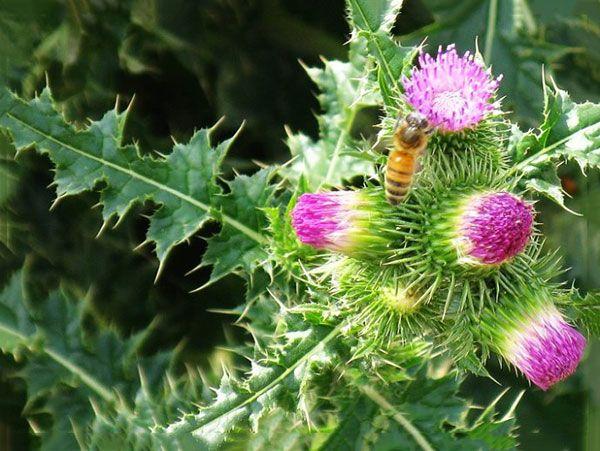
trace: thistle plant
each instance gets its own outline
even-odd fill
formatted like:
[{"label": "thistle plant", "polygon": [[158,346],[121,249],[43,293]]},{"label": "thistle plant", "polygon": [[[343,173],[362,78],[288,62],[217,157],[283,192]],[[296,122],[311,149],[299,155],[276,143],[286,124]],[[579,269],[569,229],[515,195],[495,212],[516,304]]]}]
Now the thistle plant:
[{"label": "thistle plant", "polygon": [[[177,143],[163,157],[142,156],[137,143],[127,143],[123,134],[133,105],[115,108],[84,127],[76,127],[61,115],[49,88],[29,101],[5,89],[0,94],[0,129],[7,133],[19,154],[33,148],[52,161],[57,199],[97,190],[104,228],[123,219],[134,207],[150,200],[154,208],[142,246],[152,245],[159,261],[157,279],[174,247],[196,235],[207,223],[220,223],[197,267],[211,266],[210,285],[233,273],[246,280],[246,302],[231,311],[249,334],[249,342],[231,345],[246,364],[223,364],[217,377],[178,360],[177,350],[145,356],[140,347],[146,337],[121,337],[100,323],[84,334],[84,314],[72,306],[86,306],[66,289],[37,300],[26,267],[12,278],[0,297],[0,349],[27,362],[20,376],[29,386],[31,401],[52,416],[49,427],[35,421],[37,411],[26,411],[49,450],[58,443],[64,449],[342,449],[511,449],[517,447],[515,412],[521,392],[508,410],[496,407],[503,392],[479,412],[457,392],[467,376],[491,377],[486,366],[492,356],[544,391],[573,375],[585,354],[586,336],[598,332],[598,297],[592,292],[584,298],[557,280],[563,270],[555,253],[546,249],[534,206],[540,195],[565,205],[554,167],[564,159],[575,159],[583,169],[600,167],[600,105],[575,103],[551,81],[540,86],[545,96],[544,119],[538,130],[522,131],[509,120],[497,91],[503,80],[478,53],[447,43],[432,55],[426,46],[402,47],[390,35],[402,1],[347,0],[347,12],[351,31],[349,61],[324,61],[324,67],[306,69],[321,91],[318,141],[289,131],[290,162],[226,180],[220,168],[237,136],[214,144],[215,127],[197,131],[187,143]],[[391,140],[397,121],[413,110],[425,115],[433,130],[408,194],[398,206],[387,202],[382,181],[387,155],[379,149]],[[380,111],[377,136],[358,137],[351,131],[358,112],[374,106]],[[108,372],[88,348],[116,349]],[[68,312],[58,328],[48,327],[46,312]],[[44,366],[44,378],[34,370]]]}]

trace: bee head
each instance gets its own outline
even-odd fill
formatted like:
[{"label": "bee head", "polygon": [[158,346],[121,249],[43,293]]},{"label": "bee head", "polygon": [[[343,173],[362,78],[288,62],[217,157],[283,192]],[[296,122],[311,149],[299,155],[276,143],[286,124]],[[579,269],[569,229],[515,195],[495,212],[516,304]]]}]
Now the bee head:
[{"label": "bee head", "polygon": [[424,130],[428,128],[429,124],[427,118],[422,114],[418,112],[411,112],[407,114],[405,119],[407,124],[411,127],[417,129]]}]

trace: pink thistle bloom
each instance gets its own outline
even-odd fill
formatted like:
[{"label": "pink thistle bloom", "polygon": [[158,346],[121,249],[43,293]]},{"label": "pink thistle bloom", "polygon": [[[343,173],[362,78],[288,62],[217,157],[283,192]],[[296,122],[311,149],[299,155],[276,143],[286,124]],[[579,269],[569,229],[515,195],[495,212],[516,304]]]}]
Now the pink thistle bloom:
[{"label": "pink thistle bloom", "polygon": [[552,304],[537,310],[536,314],[525,315],[516,327],[506,335],[503,353],[506,359],[522,371],[528,379],[543,390],[545,390],[574,373],[582,357],[587,340],[576,330],[565,322],[561,314]]},{"label": "pink thistle bloom", "polygon": [[292,212],[292,224],[300,241],[318,249],[327,249],[353,256],[362,255],[371,256],[387,249],[390,240],[379,229],[375,222],[381,219],[383,212],[377,203],[367,193],[359,191],[335,191],[337,192],[311,193],[300,196]]},{"label": "pink thistle bloom", "polygon": [[533,231],[534,212],[532,206],[516,196],[507,192],[494,192],[496,193],[477,194],[468,198],[464,204],[457,221],[456,239],[454,243],[458,250],[461,260],[466,263],[492,265],[504,263],[520,253],[526,246]]},{"label": "pink thistle bloom", "polygon": [[406,99],[413,108],[426,116],[430,124],[444,132],[455,132],[474,127],[491,112],[495,109],[495,104],[489,101],[494,97],[502,76],[492,78],[491,71],[475,60],[474,56],[467,51],[461,58],[456,51],[453,43],[444,52],[440,46],[436,58],[422,52],[418,58],[419,68],[413,68],[410,78],[404,76],[402,80],[404,86]]}]

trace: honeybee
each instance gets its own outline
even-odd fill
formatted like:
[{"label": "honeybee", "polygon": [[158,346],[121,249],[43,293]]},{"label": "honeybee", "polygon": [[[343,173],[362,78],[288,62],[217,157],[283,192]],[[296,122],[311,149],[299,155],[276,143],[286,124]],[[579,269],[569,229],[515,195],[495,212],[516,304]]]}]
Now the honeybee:
[{"label": "honeybee", "polygon": [[426,149],[430,134],[432,130],[425,116],[417,112],[412,112],[407,114],[405,118],[399,120],[393,136],[393,147],[390,151],[388,156],[385,177],[385,184],[386,198],[390,204],[396,205],[400,203],[407,194],[413,181],[413,177],[418,168],[418,161],[424,150]]}]

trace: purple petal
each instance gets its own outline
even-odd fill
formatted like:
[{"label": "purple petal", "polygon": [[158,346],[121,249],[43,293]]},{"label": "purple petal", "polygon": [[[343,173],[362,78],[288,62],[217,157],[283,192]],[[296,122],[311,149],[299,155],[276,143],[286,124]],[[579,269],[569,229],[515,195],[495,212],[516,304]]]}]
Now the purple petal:
[{"label": "purple petal", "polygon": [[473,197],[465,209],[465,213],[462,215],[460,228],[461,242],[466,243],[464,247],[467,255],[484,264],[497,264],[505,262],[522,251],[527,244],[533,230],[533,208],[521,199],[516,196],[506,192],[498,192]]},{"label": "purple petal", "polygon": [[461,57],[457,54],[454,44],[447,47],[444,52],[441,46],[435,58],[423,53],[419,56],[419,67],[413,70],[410,78],[403,78],[406,99],[413,108],[426,116],[431,124],[447,132],[454,132],[473,127],[496,107],[490,101],[498,88],[501,77],[493,79],[489,71],[467,52]]},{"label": "purple petal", "polygon": [[574,373],[582,357],[587,340],[576,330],[565,322],[559,312],[554,307],[551,311],[545,312],[531,322],[522,333],[517,334],[509,359],[536,385],[545,390]]},{"label": "purple petal", "polygon": [[292,224],[300,241],[316,248],[328,248],[334,250],[348,246],[350,242],[350,234],[352,226],[353,212],[352,206],[357,203],[357,193],[352,191],[339,191],[335,192],[304,194],[299,198],[295,207],[292,212]]}]

